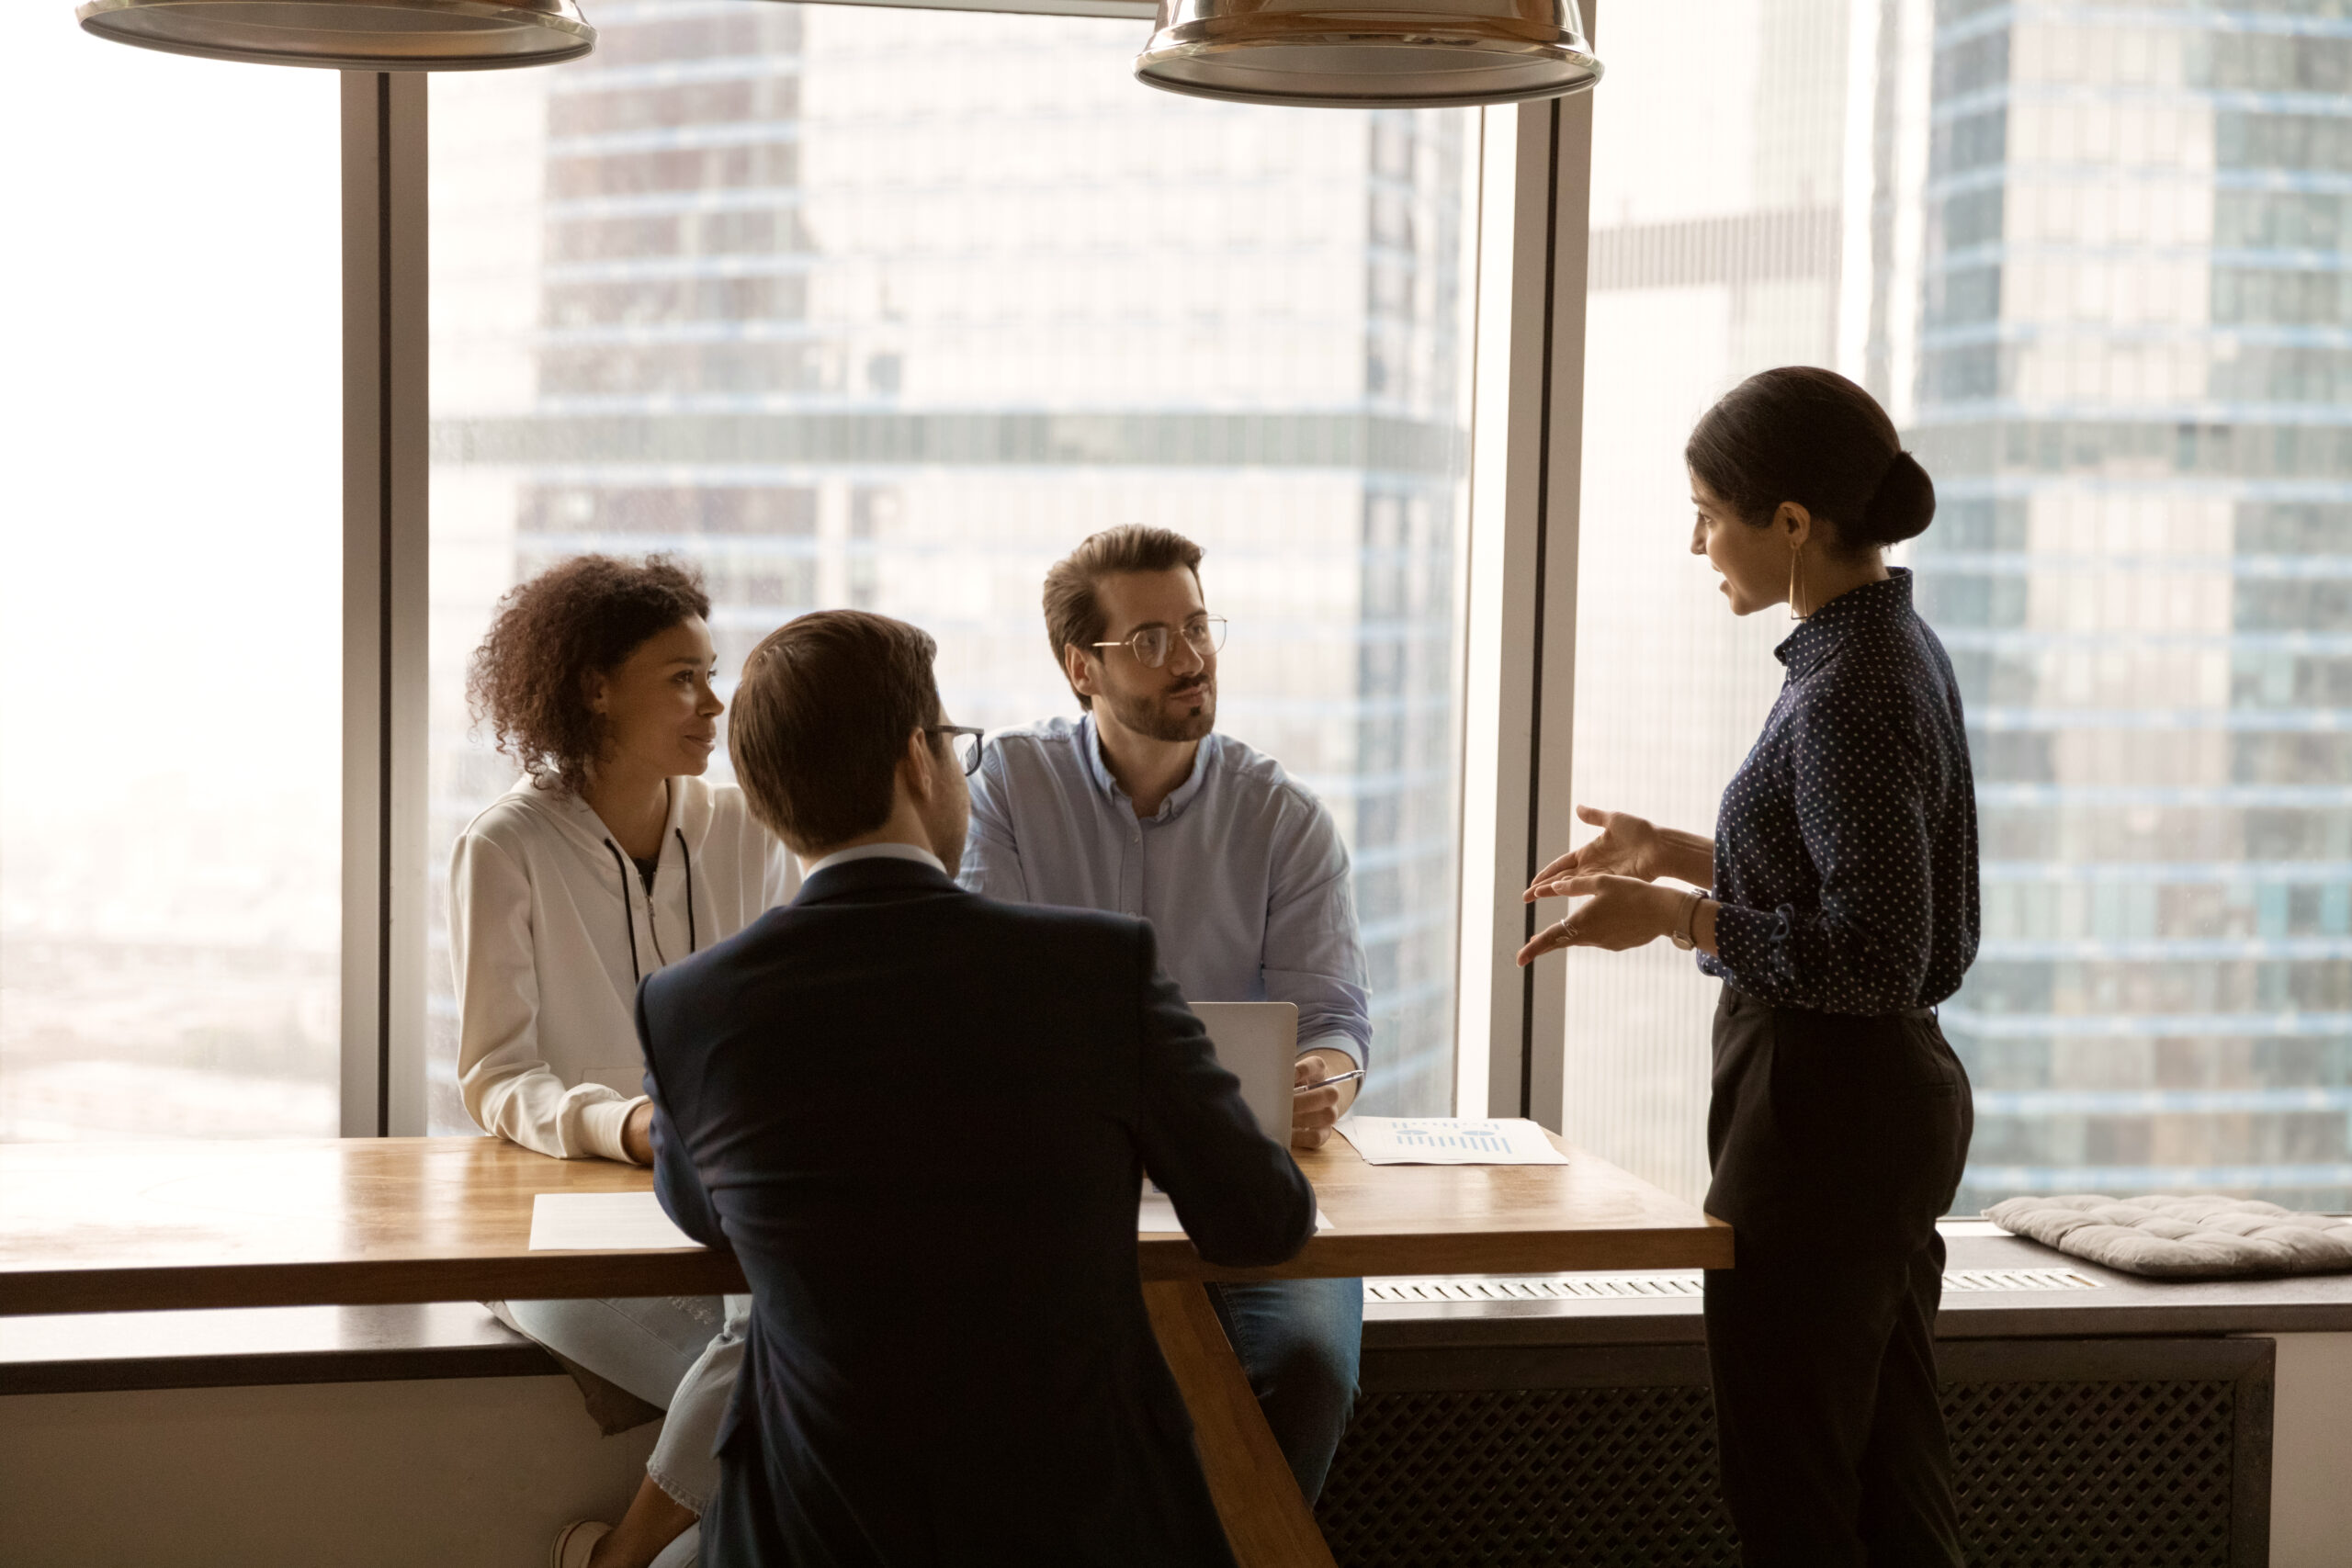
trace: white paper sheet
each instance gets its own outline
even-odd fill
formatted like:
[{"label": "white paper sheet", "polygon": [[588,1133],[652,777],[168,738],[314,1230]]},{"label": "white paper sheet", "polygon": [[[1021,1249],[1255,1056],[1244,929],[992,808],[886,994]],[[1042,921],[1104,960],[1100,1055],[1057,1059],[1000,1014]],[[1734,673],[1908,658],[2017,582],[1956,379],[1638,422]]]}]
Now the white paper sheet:
[{"label": "white paper sheet", "polygon": [[531,1250],[672,1248],[699,1247],[671,1221],[652,1191],[604,1194],[536,1193],[529,1246]]},{"label": "white paper sheet", "polygon": [[1510,1165],[1553,1165],[1568,1163],[1534,1122],[1519,1118],[1391,1118],[1351,1116],[1339,1122],[1339,1129],[1368,1164]]},{"label": "white paper sheet", "polygon": [[[1148,1190],[1142,1194],[1139,1205],[1138,1234],[1183,1234],[1182,1227],[1176,1215],[1171,1198],[1161,1192]],[[1334,1228],[1331,1223],[1318,1208],[1316,1214],[1316,1231],[1320,1232]]]},{"label": "white paper sheet", "polygon": [[[607,1194],[536,1193],[529,1247],[530,1250],[606,1250],[697,1247],[668,1219],[652,1192]],[[1145,1193],[1139,1201],[1138,1234],[1182,1234],[1170,1199],[1165,1194]],[[1318,1209],[1315,1224],[1318,1231],[1332,1229],[1331,1222]]]}]

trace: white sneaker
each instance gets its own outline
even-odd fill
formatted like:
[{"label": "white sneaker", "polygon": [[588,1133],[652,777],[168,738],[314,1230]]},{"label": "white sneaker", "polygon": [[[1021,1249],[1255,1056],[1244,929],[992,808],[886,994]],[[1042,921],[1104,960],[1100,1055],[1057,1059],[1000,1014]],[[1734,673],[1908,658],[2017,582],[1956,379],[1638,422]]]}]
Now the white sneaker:
[{"label": "white sneaker", "polygon": [[611,1532],[613,1527],[600,1521],[582,1520],[566,1525],[554,1540],[549,1559],[550,1568],[585,1568],[595,1544]]}]

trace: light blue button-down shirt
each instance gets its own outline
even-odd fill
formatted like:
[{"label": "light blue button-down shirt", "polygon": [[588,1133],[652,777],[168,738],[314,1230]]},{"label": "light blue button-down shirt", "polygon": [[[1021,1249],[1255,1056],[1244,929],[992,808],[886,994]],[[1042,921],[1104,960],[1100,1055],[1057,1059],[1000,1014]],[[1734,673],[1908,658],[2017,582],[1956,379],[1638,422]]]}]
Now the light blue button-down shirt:
[{"label": "light blue button-down shirt", "polygon": [[1368,1065],[1371,1031],[1365,968],[1352,900],[1348,856],[1328,809],[1273,760],[1215,732],[1203,740],[1191,773],[1150,819],[1140,819],[1102,761],[1091,716],[1074,723],[1063,717],[991,735],[971,789],[972,821],[958,879],[967,889],[1004,900],[1121,912],[1150,919],[1158,935],[1160,962],[1190,1001],[1276,1000],[1298,1006],[1301,1050],[1336,1048]]}]

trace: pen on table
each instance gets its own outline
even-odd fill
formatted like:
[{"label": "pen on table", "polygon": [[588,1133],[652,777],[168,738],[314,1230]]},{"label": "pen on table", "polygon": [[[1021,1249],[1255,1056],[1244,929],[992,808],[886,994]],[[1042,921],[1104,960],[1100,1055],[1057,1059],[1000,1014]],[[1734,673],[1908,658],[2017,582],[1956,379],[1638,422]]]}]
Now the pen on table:
[{"label": "pen on table", "polygon": [[1365,1070],[1360,1067],[1295,1088],[1294,1093],[1301,1093],[1322,1088],[1336,1086],[1344,1082],[1363,1078]]}]

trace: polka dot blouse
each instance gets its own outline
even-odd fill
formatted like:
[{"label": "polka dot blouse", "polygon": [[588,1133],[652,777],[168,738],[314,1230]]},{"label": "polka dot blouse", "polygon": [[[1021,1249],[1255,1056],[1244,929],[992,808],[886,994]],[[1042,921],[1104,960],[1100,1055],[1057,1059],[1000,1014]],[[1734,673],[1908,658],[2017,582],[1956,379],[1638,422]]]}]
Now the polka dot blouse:
[{"label": "polka dot blouse", "polygon": [[1888,580],[1849,591],[1823,606],[1777,647],[1786,682],[1756,744],[1723,797],[1715,835],[1717,957],[1701,956],[1701,967],[1758,999],[1846,1014],[1881,1014],[1938,1004],[1954,992],[1977,952],[1980,920],[1973,788],[1957,683],[1942,645],[1913,612],[1911,574],[1897,568]]}]

